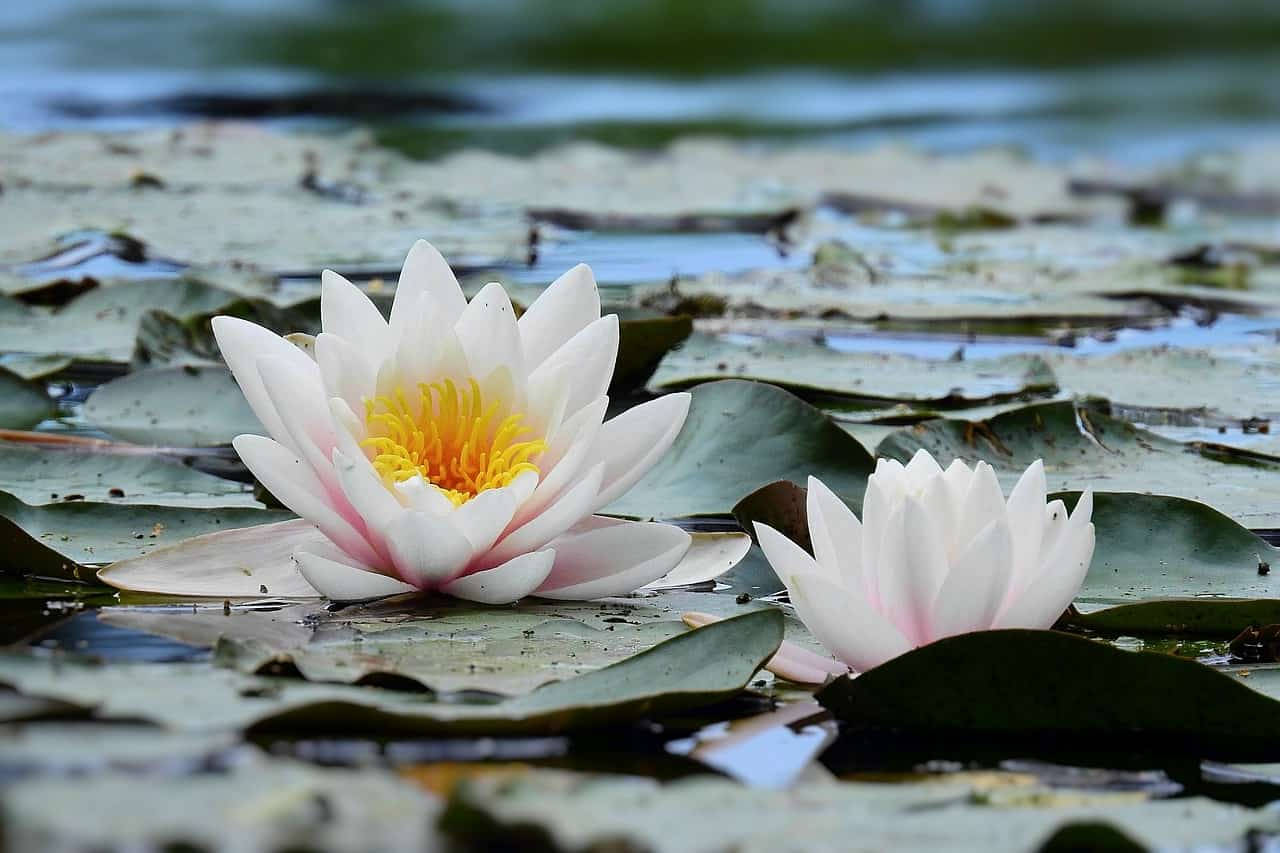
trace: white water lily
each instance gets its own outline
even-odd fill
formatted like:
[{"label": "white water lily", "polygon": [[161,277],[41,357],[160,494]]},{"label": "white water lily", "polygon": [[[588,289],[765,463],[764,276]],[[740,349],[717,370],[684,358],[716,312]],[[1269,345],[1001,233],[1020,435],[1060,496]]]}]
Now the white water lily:
[{"label": "white water lily", "polygon": [[690,535],[671,525],[622,521],[593,515],[628,490],[669,448],[687,417],[690,395],[671,393],[603,421],[620,338],[616,315],[601,316],[598,291],[590,269],[581,264],[554,281],[518,320],[504,288],[489,283],[468,303],[445,259],[423,240],[408,252],[388,322],[360,289],[330,270],[322,275],[321,332],[314,340],[314,357],[264,328],[233,317],[215,317],[213,327],[224,358],[269,436],[241,435],[233,442],[244,463],[274,496],[323,534],[292,556],[307,582],[325,596],[349,600],[423,589],[490,604],[511,602],[532,593],[546,598],[588,599],[630,592],[655,580],[679,563],[690,545]]},{"label": "white water lily", "polygon": [[993,628],[1043,628],[1051,626],[1066,609],[1085,580],[1095,546],[1091,491],[1084,492],[1070,516],[1061,499],[1046,503],[1047,487],[1042,461],[1030,465],[1006,500],[992,468],[981,461],[972,469],[957,460],[945,470],[923,449],[906,465],[881,458],[867,484],[861,520],[817,478],[808,478],[807,513],[813,556],[767,524],[755,524],[760,546],[788,590],[799,617],[826,649],[855,670],[864,671],[914,648],[951,635]]}]

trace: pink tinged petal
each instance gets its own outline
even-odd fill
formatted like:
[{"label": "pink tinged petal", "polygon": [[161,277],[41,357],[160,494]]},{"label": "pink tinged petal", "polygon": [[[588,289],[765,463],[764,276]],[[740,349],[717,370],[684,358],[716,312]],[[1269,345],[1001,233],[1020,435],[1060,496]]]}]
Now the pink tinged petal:
[{"label": "pink tinged petal", "polygon": [[[943,541],[939,535],[939,524],[925,504],[916,498],[908,496],[902,506],[901,556],[894,560],[899,570],[891,574],[881,573],[880,586],[885,612],[907,637],[920,645],[930,640],[930,622],[938,593],[950,570]],[[882,560],[895,551],[889,544],[882,544]]]},{"label": "pink tinged petal", "polygon": [[473,554],[470,543],[464,535],[456,529],[446,517],[429,515],[414,511],[407,511],[393,520],[386,529],[387,548],[400,578],[420,589],[432,590],[452,580],[464,571]]},{"label": "pink tinged petal", "polygon": [[809,521],[810,536],[818,564],[832,569],[844,585],[857,590],[866,589],[862,561],[863,541],[863,527],[848,506],[816,477],[810,476],[808,480],[806,510]]},{"label": "pink tinged petal", "polygon": [[1004,603],[1013,568],[1013,539],[1006,519],[993,519],[956,559],[935,600],[928,642],[952,635],[991,628]]},{"label": "pink tinged petal", "polygon": [[319,367],[325,393],[328,398],[339,398],[345,401],[351,410],[363,412],[364,401],[375,394],[377,383],[377,373],[366,357],[344,338],[324,331],[316,339],[316,361]]},{"label": "pink tinged petal", "polygon": [[[518,503],[518,491],[509,486],[482,492],[455,509],[449,516],[449,521],[466,537],[474,554],[484,553],[492,546],[511,521]],[[537,476],[527,472],[531,476]]]},{"label": "pink tinged petal", "polygon": [[573,336],[600,317],[600,301],[596,282],[590,268],[584,264],[578,264],[551,283],[534,301],[519,320],[519,327],[526,363],[530,369],[535,368]]},{"label": "pink tinged petal", "polygon": [[538,513],[571,484],[589,458],[608,405],[608,399],[603,397],[582,409],[564,423],[550,440],[548,448],[536,460],[541,477],[537,488],[527,502],[522,504],[517,515],[518,522],[522,523]]},{"label": "pink tinged petal", "polygon": [[591,458],[605,463],[605,472],[596,510],[619,498],[640,480],[667,452],[683,427],[692,400],[689,393],[672,393],[634,407],[604,423],[594,443]]},{"label": "pink tinged petal", "polygon": [[913,646],[894,625],[875,609],[859,594],[815,574],[807,573],[794,576],[795,586],[791,596],[798,613],[818,641],[843,662],[858,671],[865,671],[910,650]]},{"label": "pink tinged petal", "polygon": [[367,459],[362,455],[351,459],[335,448],[333,452],[333,464],[345,495],[353,508],[359,513],[371,531],[385,531],[393,521],[407,510],[395,494],[387,488]]},{"label": "pink tinged petal", "polygon": [[499,605],[512,603],[533,593],[551,571],[557,556],[553,549],[544,549],[518,556],[494,568],[470,574],[446,584],[441,591],[453,596],[482,604]]},{"label": "pink tinged petal", "polygon": [[1045,506],[1047,491],[1047,484],[1042,460],[1036,460],[1025,471],[1011,492],[1007,501],[1007,514],[1013,539],[1013,570],[1020,575],[1033,570],[1038,564],[1045,524]]},{"label": "pink tinged petal", "polygon": [[994,518],[1006,517],[1006,502],[998,480],[991,466],[984,462],[979,462],[976,466],[969,488],[962,503],[956,537],[960,549],[965,548],[974,537]]},{"label": "pink tinged petal", "polygon": [[592,322],[547,358],[528,375],[531,387],[543,382],[543,388],[549,385],[543,375],[569,366],[574,378],[565,410],[570,414],[606,394],[612,378],[617,356],[619,336],[617,315],[610,314]]},{"label": "pink tinged petal", "polygon": [[692,543],[690,549],[676,566],[660,578],[645,585],[644,590],[663,590],[711,582],[733,568],[745,558],[752,545],[752,537],[740,532],[692,533]]},{"label": "pink tinged petal", "polygon": [[686,531],[672,525],[642,522],[628,522],[575,534],[571,532],[552,541],[557,557],[553,570],[536,592],[540,597],[567,600],[588,600],[630,593],[670,572],[690,549],[692,538]]},{"label": "pink tinged petal", "polygon": [[793,576],[800,573],[818,574],[822,572],[814,558],[798,545],[769,525],[754,521],[753,525],[757,540],[765,556],[775,573],[788,589],[791,590]]},{"label": "pink tinged petal", "polygon": [[408,315],[417,309],[420,295],[428,295],[440,312],[439,318],[442,325],[452,326],[466,308],[466,299],[451,268],[441,254],[426,240],[418,240],[410,250],[403,265],[398,282],[391,313],[391,326],[402,328],[408,321]]},{"label": "pink tinged petal", "polygon": [[336,444],[336,436],[330,414],[328,399],[316,376],[309,376],[279,358],[263,358],[258,360],[258,369],[269,397],[277,408],[294,449],[313,469],[328,493],[333,504],[343,510],[345,501],[332,468],[331,454]]},{"label": "pink tinged petal", "polygon": [[223,598],[257,598],[266,595],[283,598],[314,597],[318,592],[296,572],[291,557],[296,550],[320,548],[328,544],[323,534],[305,518],[209,533],[156,549],[142,556],[112,564],[98,573],[99,580],[119,589],[179,596],[207,596]]},{"label": "pink tinged petal", "polygon": [[480,565],[486,568],[509,560],[523,553],[538,550],[591,514],[601,482],[604,466],[600,464],[590,469],[581,479],[549,505],[538,515],[504,535],[489,552],[481,557]]},{"label": "pink tinged petal", "polygon": [[416,591],[414,587],[387,576],[308,552],[296,552],[294,557],[298,570],[307,581],[324,596],[335,601],[354,601]]},{"label": "pink tinged petal", "polygon": [[[829,657],[817,654],[795,643],[784,640],[773,657],[765,664],[765,668],[779,677],[798,684],[822,684],[832,677],[849,674],[849,667]],[[682,615],[682,621],[688,626],[695,629],[720,621],[721,617],[699,612],[687,612]]]},{"label": "pink tinged petal", "polygon": [[508,296],[499,283],[488,283],[476,294],[456,322],[454,329],[465,354],[471,375],[481,379],[486,378],[496,370],[505,369],[518,384],[523,385],[527,375],[515,312]]},{"label": "pink tinged petal", "polygon": [[381,313],[364,292],[340,275],[330,270],[323,270],[321,278],[321,322],[323,331],[337,335],[343,338],[359,350],[370,354],[374,362],[381,361],[391,342],[386,323]]},{"label": "pink tinged petal", "polygon": [[1040,575],[997,619],[995,627],[1019,627],[1038,628],[1051,627],[1072,602],[1086,578],[1095,547],[1095,529],[1090,520],[1092,509],[1092,490],[1083,493],[1065,526],[1053,553],[1046,562]]},{"label": "pink tinged petal", "polygon": [[368,436],[364,424],[355,414],[345,400],[336,397],[329,400],[329,408],[335,435],[336,448],[350,459],[363,458],[370,459],[372,453],[362,446],[361,442]]},{"label": "pink tinged petal", "polygon": [[233,445],[244,463],[269,492],[288,508],[317,526],[328,539],[355,559],[371,565],[381,565],[381,560],[358,527],[359,518],[345,516],[326,499],[326,491],[311,468],[292,452],[277,442],[261,436],[241,435],[234,440]]},{"label": "pink tinged petal", "polygon": [[279,358],[301,373],[312,373],[319,382],[318,368],[309,356],[279,336],[257,325],[238,318],[220,316],[213,318],[211,324],[221,352],[249,405],[270,436],[280,442],[292,447],[292,442],[279,412],[267,393],[257,367],[258,359],[263,356]]}]

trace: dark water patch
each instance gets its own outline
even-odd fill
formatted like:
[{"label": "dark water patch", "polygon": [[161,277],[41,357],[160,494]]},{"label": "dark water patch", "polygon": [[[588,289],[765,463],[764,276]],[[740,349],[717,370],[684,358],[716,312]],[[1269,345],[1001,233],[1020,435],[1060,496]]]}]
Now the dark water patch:
[{"label": "dark water patch", "polygon": [[96,611],[86,609],[30,637],[27,644],[52,651],[63,651],[91,657],[106,662],[138,662],[161,663],[200,661],[209,659],[211,653],[207,647],[192,645],[161,636],[107,624],[98,619]]},{"label": "dark water patch", "polygon": [[120,279],[141,280],[176,277],[188,266],[176,260],[151,256],[143,242],[126,234],[87,230],[73,232],[60,237],[57,242],[59,249],[51,255],[16,267],[17,274],[35,281],[50,281],[84,279]]}]

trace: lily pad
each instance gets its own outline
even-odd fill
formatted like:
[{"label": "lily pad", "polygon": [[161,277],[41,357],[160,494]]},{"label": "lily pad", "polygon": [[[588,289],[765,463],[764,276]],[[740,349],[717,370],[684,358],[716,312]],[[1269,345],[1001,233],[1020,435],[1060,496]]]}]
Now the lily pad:
[{"label": "lily pad", "polygon": [[288,519],[291,514],[279,511],[233,507],[199,508],[147,505],[129,505],[95,502],[76,502],[31,506],[9,494],[0,493],[0,573],[19,574],[90,581],[96,579],[93,567],[141,555],[159,546],[213,531]]},{"label": "lily pad", "polygon": [[658,387],[684,387],[708,380],[736,377],[769,382],[808,396],[839,396],[879,403],[901,401],[932,405],[962,406],[1015,397],[1041,396],[1056,392],[1057,382],[1049,366],[1038,356],[1018,356],[986,361],[942,361],[876,353],[844,352],[804,341],[757,339],[743,341],[697,333],[666,358],[651,382]]},{"label": "lily pad", "polygon": [[644,386],[670,350],[678,346],[689,337],[693,329],[692,318],[685,316],[638,316],[628,313],[619,316],[619,349],[610,389],[610,394],[616,394]]},{"label": "lily pad", "polygon": [[1280,460],[1258,455],[1228,457],[1166,439],[1091,408],[1066,402],[1035,404],[982,421],[938,419],[903,428],[882,441],[876,453],[906,462],[920,447],[930,451],[944,466],[957,457],[971,463],[982,459],[992,464],[1007,491],[1030,462],[1042,457],[1051,490],[1077,490],[1087,487],[1100,491],[1154,493],[1188,498],[1209,504],[1239,522],[1254,528],[1280,527]]},{"label": "lily pad", "polygon": [[798,479],[818,470],[832,490],[859,504],[866,480],[875,465],[866,450],[826,415],[785,390],[771,385],[740,380],[724,380],[695,387],[688,419],[670,451],[631,491],[605,509],[611,514],[639,517],[666,517],[729,514],[737,501],[760,486],[779,479]]},{"label": "lily pad", "polygon": [[[177,775],[172,757],[165,773],[140,774],[124,768],[86,775],[36,778],[6,787],[0,799],[6,818],[6,840],[11,849],[216,849],[232,839],[237,847],[248,850],[273,850],[299,846],[327,853],[359,853],[373,849],[433,850],[438,842],[431,817],[440,807],[430,795],[407,784],[389,770],[324,768],[307,763],[268,757],[251,747],[242,747],[234,758],[215,772],[196,764]],[[99,724],[94,751],[127,733]],[[149,734],[153,743],[171,745],[175,737],[152,729]]]},{"label": "lily pad", "polygon": [[207,664],[94,665],[42,660],[22,654],[0,655],[0,679],[28,696],[60,700],[95,709],[100,718],[146,719],[183,731],[205,731],[239,727],[276,731],[341,730],[347,737],[364,731],[381,735],[547,734],[631,721],[645,716],[685,711],[728,698],[741,690],[781,644],[784,617],[776,608],[762,608],[677,636],[609,666],[563,681],[555,682],[510,700],[487,704],[440,703],[425,694],[366,687],[320,684],[242,674]]},{"label": "lily pad", "polygon": [[[780,791],[745,787],[734,781],[703,776],[662,784],[657,780],[539,770],[515,776],[466,779],[455,791],[441,819],[441,828],[456,844],[467,849],[505,849],[532,844],[555,850],[629,849],[696,853],[712,850],[771,853],[782,850],[839,851],[854,849],[960,853],[1023,853],[1028,850],[1075,849],[1106,850],[1181,849],[1239,845],[1254,830],[1267,831],[1279,824],[1273,814],[1200,798],[1154,801],[1133,793],[1057,792],[1002,773],[994,786],[972,776],[926,778],[915,781],[845,783],[829,779]],[[1083,847],[1049,846],[1060,835],[1064,845],[1069,832]]]},{"label": "lily pad", "polygon": [[228,444],[237,434],[265,432],[226,367],[187,365],[139,371],[104,384],[91,394],[84,406],[84,417],[92,425],[116,437],[137,443],[195,447]]},{"label": "lily pad", "polygon": [[1066,748],[1069,743],[1122,743],[1132,747],[1141,742],[1174,752],[1208,757],[1242,755],[1261,760],[1280,753],[1280,702],[1256,691],[1246,681],[1196,662],[1159,653],[1123,651],[1105,643],[1052,631],[1005,630],[980,632],[944,639],[895,658],[852,679],[844,675],[817,692],[817,696],[852,732],[889,731],[910,737],[960,739],[1040,739]]},{"label": "lily pad", "polygon": [[82,449],[0,444],[0,488],[28,504],[44,504],[59,501],[84,501],[126,504],[157,504],[175,506],[226,506],[261,507],[247,486],[195,470],[173,459],[148,453],[98,452]]},{"label": "lily pad", "polygon": [[54,415],[55,406],[42,387],[0,367],[0,428],[17,429],[29,428]]}]

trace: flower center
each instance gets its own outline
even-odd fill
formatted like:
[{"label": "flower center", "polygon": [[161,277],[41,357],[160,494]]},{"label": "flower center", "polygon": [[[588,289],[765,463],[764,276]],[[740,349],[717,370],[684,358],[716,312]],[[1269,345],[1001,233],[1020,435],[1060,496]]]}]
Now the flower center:
[{"label": "flower center", "polygon": [[515,412],[499,419],[500,402],[483,403],[479,384],[472,378],[461,388],[452,381],[417,385],[417,405],[412,407],[404,389],[365,400],[365,419],[370,436],[361,443],[374,452],[372,463],[382,479],[392,485],[419,475],[437,487],[458,507],[483,491],[508,485],[521,473],[539,470],[529,459],[547,449],[545,440],[528,438],[531,429],[522,426],[523,415]]}]

